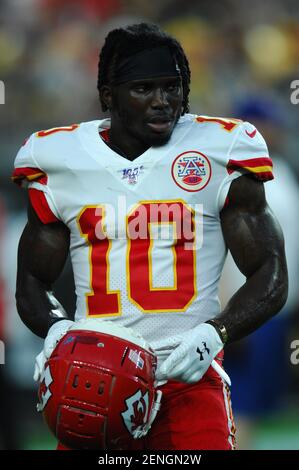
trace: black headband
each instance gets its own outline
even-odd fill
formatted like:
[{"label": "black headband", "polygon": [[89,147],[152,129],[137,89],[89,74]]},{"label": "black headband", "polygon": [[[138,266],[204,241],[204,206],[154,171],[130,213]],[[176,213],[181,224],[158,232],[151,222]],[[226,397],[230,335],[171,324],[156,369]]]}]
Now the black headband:
[{"label": "black headband", "polygon": [[174,58],[170,50],[167,46],[161,46],[150,49],[146,49],[122,60],[119,64],[116,70],[112,81],[112,85],[118,85],[129,81],[142,79],[172,76],[181,76],[179,67]]}]

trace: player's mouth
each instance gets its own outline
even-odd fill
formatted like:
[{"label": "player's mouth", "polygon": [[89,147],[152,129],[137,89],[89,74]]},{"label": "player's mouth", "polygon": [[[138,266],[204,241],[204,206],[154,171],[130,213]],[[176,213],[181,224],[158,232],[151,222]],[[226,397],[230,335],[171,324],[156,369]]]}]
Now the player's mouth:
[{"label": "player's mouth", "polygon": [[159,133],[165,133],[170,131],[171,129],[173,124],[173,120],[169,118],[153,118],[147,122],[147,124],[154,132]]}]

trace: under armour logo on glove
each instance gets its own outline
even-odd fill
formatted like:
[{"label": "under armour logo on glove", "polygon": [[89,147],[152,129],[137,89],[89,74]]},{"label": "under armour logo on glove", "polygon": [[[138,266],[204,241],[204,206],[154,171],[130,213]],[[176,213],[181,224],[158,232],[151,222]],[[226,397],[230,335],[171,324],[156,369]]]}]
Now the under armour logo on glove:
[{"label": "under armour logo on glove", "polygon": [[202,342],[202,343],[204,347],[203,351],[202,349],[201,351],[198,346],[197,351],[197,352],[200,356],[200,361],[204,360],[204,355],[203,357],[204,352],[207,352],[207,354],[210,354],[210,350],[207,346],[206,342]]},{"label": "under armour logo on glove", "polygon": [[[187,383],[194,383],[199,381],[206,372],[215,357],[223,347],[223,343],[216,329],[210,324],[202,323],[188,333],[184,334],[179,344],[171,353],[165,361],[158,368],[156,375],[156,380],[160,381],[172,379]],[[160,350],[161,349],[173,346],[171,343],[171,339],[165,339],[164,343],[159,345]],[[199,344],[204,346],[201,348],[197,345]],[[200,357],[198,361],[198,353]]]}]

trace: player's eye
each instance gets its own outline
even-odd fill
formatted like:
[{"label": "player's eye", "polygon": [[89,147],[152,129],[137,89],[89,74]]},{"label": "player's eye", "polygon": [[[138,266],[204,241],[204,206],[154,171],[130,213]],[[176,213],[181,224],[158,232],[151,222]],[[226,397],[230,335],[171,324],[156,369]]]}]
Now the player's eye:
[{"label": "player's eye", "polygon": [[167,87],[167,92],[172,93],[179,93],[180,87],[180,85],[178,84],[169,84]]},{"label": "player's eye", "polygon": [[147,85],[142,84],[138,85],[135,85],[133,88],[133,90],[134,92],[142,94],[148,92],[149,90],[149,86]]}]

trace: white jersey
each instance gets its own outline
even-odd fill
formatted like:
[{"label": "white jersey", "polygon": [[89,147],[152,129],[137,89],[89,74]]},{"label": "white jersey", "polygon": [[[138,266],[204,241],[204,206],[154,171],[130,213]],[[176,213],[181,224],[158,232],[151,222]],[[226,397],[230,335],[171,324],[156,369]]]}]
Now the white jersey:
[{"label": "white jersey", "polygon": [[70,249],[77,296],[76,320],[88,316],[112,320],[122,325],[131,327],[142,335],[149,343],[185,332],[219,314],[218,283],[226,255],[219,214],[225,203],[231,182],[242,173],[249,173],[264,181],[272,178],[272,164],[263,138],[251,124],[232,119],[216,118],[187,114],[179,120],[168,143],[164,146],[150,148],[132,162],[113,151],[98,133],[110,127],[110,119],[94,121],[34,133],[20,150],[15,161],[14,180],[28,182],[33,206],[43,222],[53,222],[58,219],[68,226],[71,234]]}]

